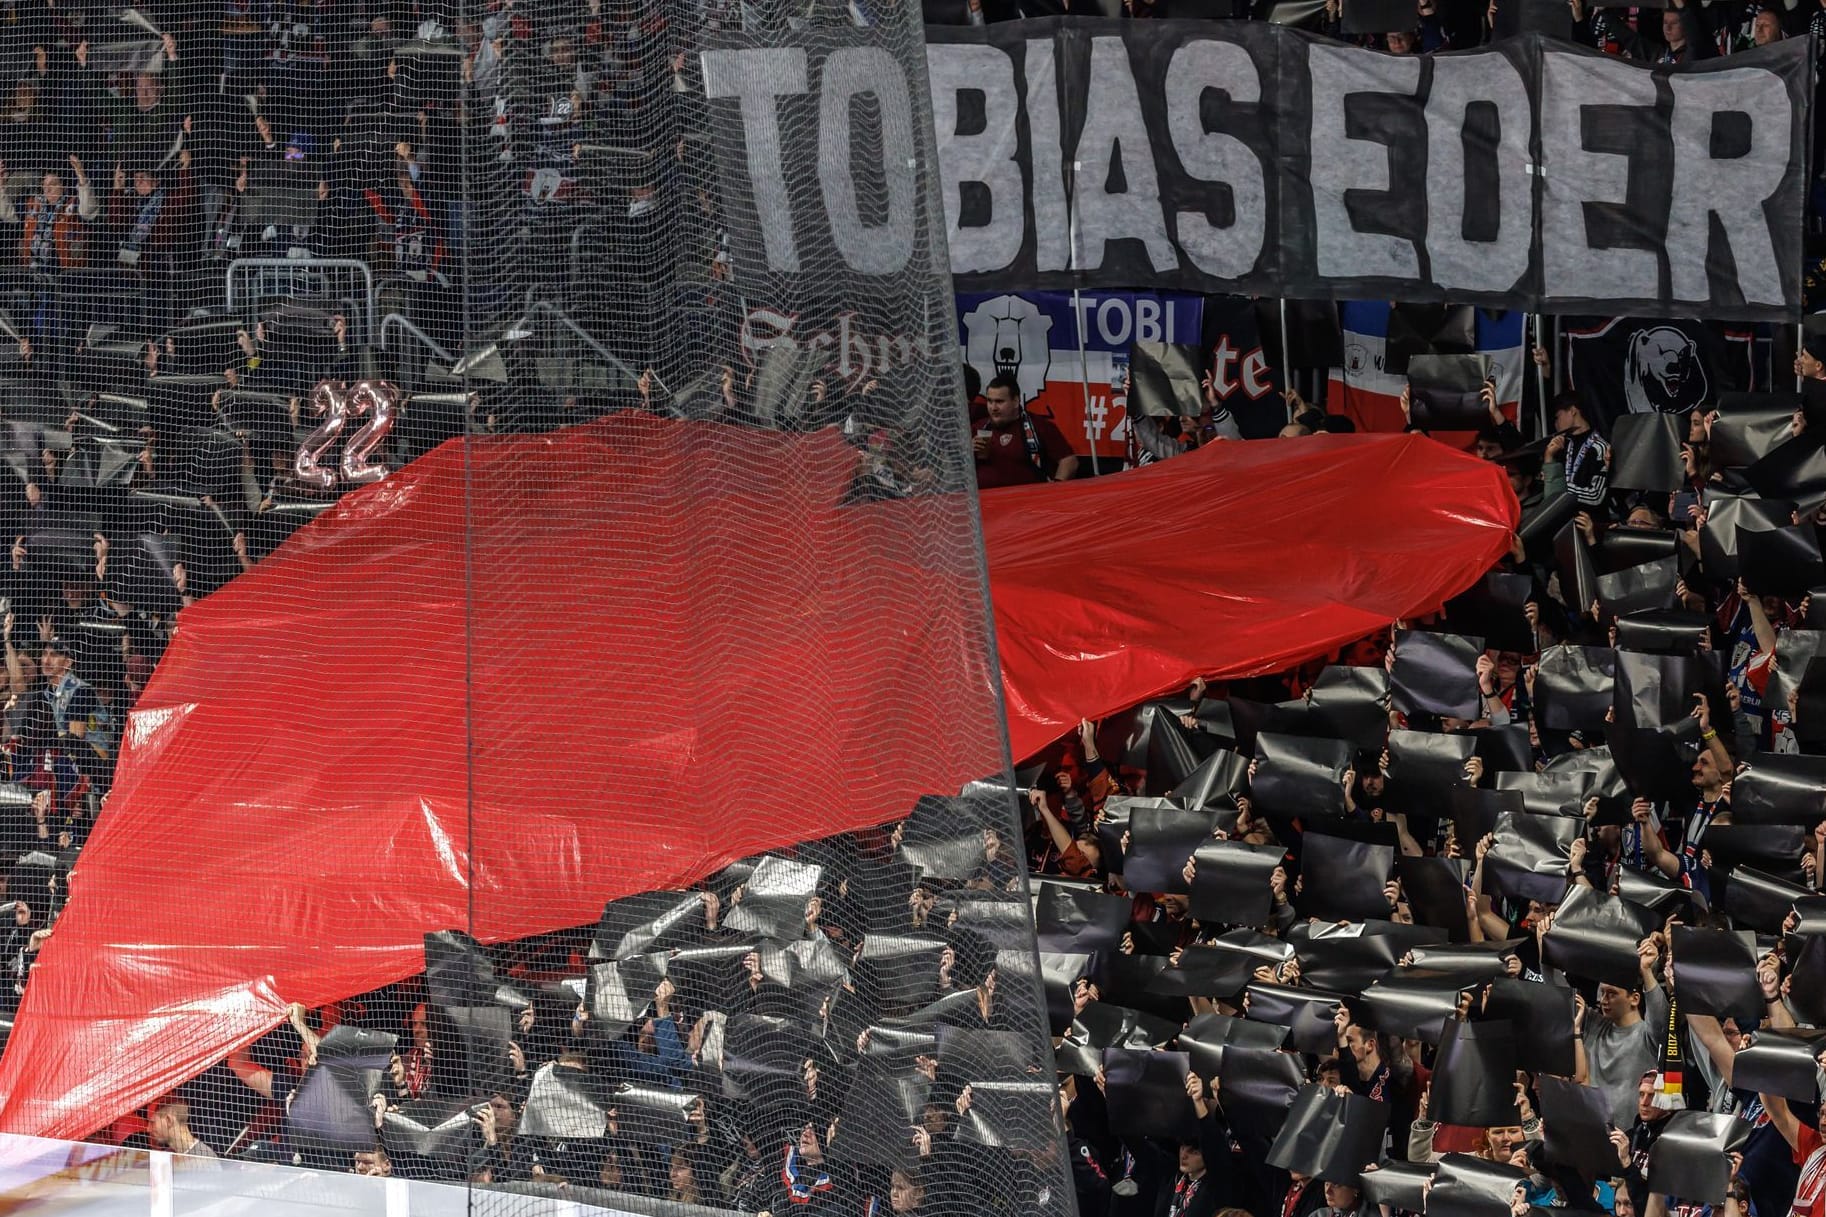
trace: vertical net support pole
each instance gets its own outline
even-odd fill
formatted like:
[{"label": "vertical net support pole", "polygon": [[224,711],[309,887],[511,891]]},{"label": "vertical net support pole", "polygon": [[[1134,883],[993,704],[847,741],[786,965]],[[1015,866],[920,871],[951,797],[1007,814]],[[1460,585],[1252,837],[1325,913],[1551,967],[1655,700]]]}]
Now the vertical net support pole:
[{"label": "vertical net support pole", "polygon": [[[1077,348],[1084,405],[1084,415],[1087,426],[1091,465],[1094,476],[1100,473],[1098,461],[1098,436],[1095,432],[1095,420],[1089,388],[1088,360],[1084,332],[1084,313],[1080,289],[1073,287],[1073,325]],[[1109,407],[1113,410],[1114,387],[1112,383]]]},{"label": "vertical net support pole", "polygon": [[1551,350],[1545,332],[1545,318],[1539,314],[1534,314],[1529,319],[1530,348],[1525,355],[1534,367],[1539,407],[1540,434],[1547,435],[1551,426],[1551,396],[1547,370],[1533,361],[1533,347]]}]

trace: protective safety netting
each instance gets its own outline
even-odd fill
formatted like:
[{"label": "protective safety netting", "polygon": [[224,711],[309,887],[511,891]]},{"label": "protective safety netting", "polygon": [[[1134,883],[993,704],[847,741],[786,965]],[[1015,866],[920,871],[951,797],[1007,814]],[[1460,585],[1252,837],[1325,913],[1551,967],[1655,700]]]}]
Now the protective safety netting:
[{"label": "protective safety netting", "polygon": [[826,4],[483,0],[155,0],[135,6],[23,0],[2,6],[0,57],[17,90],[4,135],[4,416],[8,480],[6,832],[10,1040],[0,1068],[0,1129],[338,1169],[476,1185],[471,1211],[533,1212],[528,1192],[627,1207],[1064,1212],[1071,1206],[1047,1031],[1041,979],[1008,784],[957,369],[917,12]]}]

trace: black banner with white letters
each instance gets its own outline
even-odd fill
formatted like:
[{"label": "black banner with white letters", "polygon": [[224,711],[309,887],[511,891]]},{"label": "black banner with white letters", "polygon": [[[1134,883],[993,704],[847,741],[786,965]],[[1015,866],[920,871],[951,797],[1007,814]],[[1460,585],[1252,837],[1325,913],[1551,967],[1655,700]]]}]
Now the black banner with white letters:
[{"label": "black banner with white letters", "polygon": [[726,32],[708,40],[700,58],[729,255],[749,304],[804,328],[832,329],[846,315],[854,331],[900,335],[948,330],[949,318],[930,316],[923,296],[908,289],[923,276],[942,275],[943,216],[936,203],[936,156],[924,121],[926,109],[919,85],[917,31],[889,23],[865,29],[823,25],[790,30],[759,23],[755,32]]},{"label": "black banner with white letters", "polygon": [[1531,34],[1470,52],[1422,57],[1381,55],[1266,23],[1053,19],[975,27],[929,27],[928,59],[952,268],[960,290],[1134,286],[1316,298],[1443,300],[1542,311],[1778,319],[1798,316],[1812,48],[1802,38],[1688,67],[1644,67]]}]

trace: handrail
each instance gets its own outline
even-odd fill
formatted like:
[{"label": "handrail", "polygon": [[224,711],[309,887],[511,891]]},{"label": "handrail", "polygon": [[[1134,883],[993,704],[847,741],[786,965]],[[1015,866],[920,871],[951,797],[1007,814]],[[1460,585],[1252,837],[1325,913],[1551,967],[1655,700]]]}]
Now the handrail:
[{"label": "handrail", "polygon": [[434,340],[409,318],[399,312],[393,312],[386,315],[381,322],[378,344],[382,349],[386,349],[389,328],[396,325],[418,340],[420,344],[442,359],[454,362],[455,356]]},{"label": "handrail", "polygon": [[639,382],[639,375],[628,364],[580,327],[561,310],[547,301],[538,301],[531,306],[529,314],[541,313],[548,314],[569,330],[585,345],[625,374],[631,383]]}]

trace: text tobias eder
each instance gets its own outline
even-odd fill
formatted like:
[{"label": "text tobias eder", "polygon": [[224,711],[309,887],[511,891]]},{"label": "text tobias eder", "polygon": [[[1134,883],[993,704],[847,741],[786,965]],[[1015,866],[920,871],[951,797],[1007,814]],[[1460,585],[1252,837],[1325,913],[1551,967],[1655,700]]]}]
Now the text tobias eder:
[{"label": "text tobias eder", "polygon": [[[1786,194],[1798,191],[1796,109],[1781,73],[1756,66],[1663,75],[1600,56],[1546,49],[1420,58],[1386,56],[1297,36],[1279,27],[1231,30],[1230,23],[1163,23],[1153,50],[1115,35],[1078,39],[1067,62],[1057,35],[943,41],[927,48],[952,273],[1038,285],[1150,273],[1175,286],[1313,292],[1357,282],[1469,297],[1719,303],[1767,309],[1795,304],[1799,233],[1786,232]],[[806,241],[860,275],[892,274],[907,265],[917,227],[910,91],[900,64],[874,48],[842,48],[816,62],[794,47],[705,52],[707,94],[738,104],[751,194],[768,271],[798,273]],[[782,136],[782,112],[817,116],[816,155]],[[854,164],[864,158],[889,188],[865,219]],[[869,94],[881,117],[864,132],[851,118],[858,95]],[[1650,125],[1660,138],[1618,141],[1630,121]],[[1379,106],[1395,120],[1364,122]],[[1062,121],[1060,97],[1078,116]]]}]

